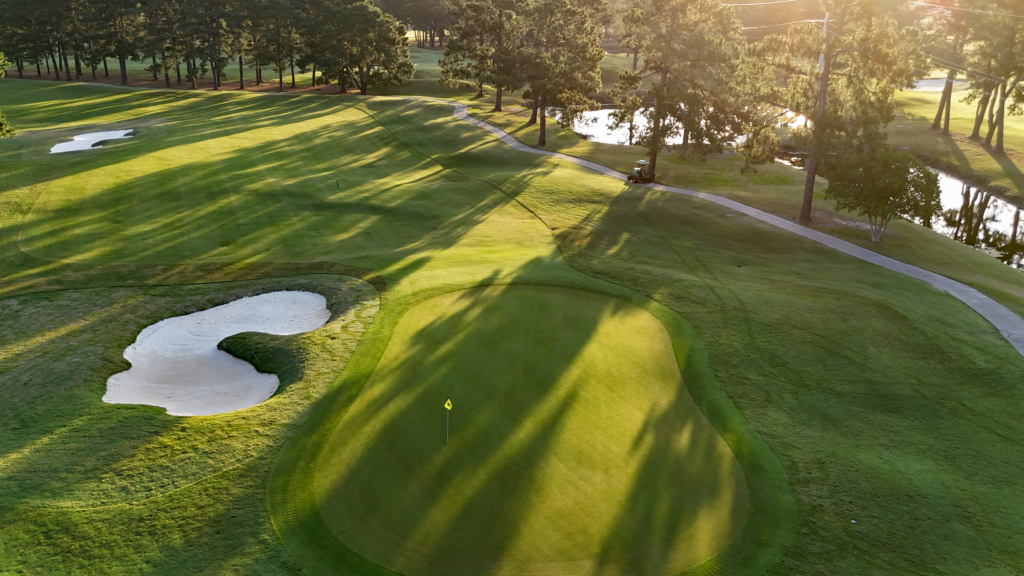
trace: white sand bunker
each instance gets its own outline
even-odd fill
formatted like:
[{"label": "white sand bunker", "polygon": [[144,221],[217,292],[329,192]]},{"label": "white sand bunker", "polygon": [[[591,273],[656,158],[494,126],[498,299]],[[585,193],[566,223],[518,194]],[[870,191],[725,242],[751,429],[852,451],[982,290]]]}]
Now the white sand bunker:
[{"label": "white sand bunker", "polygon": [[247,408],[260,404],[274,394],[280,384],[277,375],[259,373],[252,365],[217,348],[218,343],[229,336],[245,332],[258,332],[289,336],[323,327],[332,316],[322,295],[299,291],[279,291],[246,298],[189,315],[165,319],[142,330],[134,343],[125,350],[124,357],[133,365],[129,370],[110,376],[103,402],[118,404],[141,404],[164,407],[168,414],[179,416],[211,415]]},{"label": "white sand bunker", "polygon": [[103,146],[95,146],[96,143],[107,140],[132,138],[133,129],[128,130],[123,130],[89,133],[74,136],[72,141],[58,144],[52,147],[50,151],[51,154],[85,150],[96,148],[100,148]]}]

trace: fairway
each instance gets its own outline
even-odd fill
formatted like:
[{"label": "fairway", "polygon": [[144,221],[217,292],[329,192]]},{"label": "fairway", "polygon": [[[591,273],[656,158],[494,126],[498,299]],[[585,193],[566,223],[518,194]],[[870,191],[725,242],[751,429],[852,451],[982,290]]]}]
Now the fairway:
[{"label": "fairway", "polygon": [[[731,451],[694,403],[681,379],[669,336],[657,319],[642,309],[607,296],[572,289],[533,286],[503,286],[453,293],[418,304],[405,315],[363,393],[323,449],[316,480],[322,515],[339,539],[373,562],[410,576],[492,574],[580,575],[601,574],[671,575],[697,565],[718,555],[743,528],[749,508],[746,481]],[[453,399],[451,444],[445,444],[443,401]]]}]

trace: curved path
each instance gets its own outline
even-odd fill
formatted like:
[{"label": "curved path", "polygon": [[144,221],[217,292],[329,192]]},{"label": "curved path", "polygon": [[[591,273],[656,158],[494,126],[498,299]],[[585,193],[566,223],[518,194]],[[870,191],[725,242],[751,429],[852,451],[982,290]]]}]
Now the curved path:
[{"label": "curved path", "polygon": [[[1010,310],[973,288],[938,274],[893,259],[845,241],[729,199],[706,193],[653,183],[642,185],[663,191],[691,196],[713,202],[789,232],[796,234],[852,256],[925,282],[951,295],[968,305],[993,325],[1020,354],[1024,356],[1024,321]],[[537,149],[523,144],[501,129],[468,115],[467,105],[452,101],[443,101],[455,105],[454,116],[489,131],[516,150],[558,158],[626,182],[626,175],[596,163],[560,153]]]}]

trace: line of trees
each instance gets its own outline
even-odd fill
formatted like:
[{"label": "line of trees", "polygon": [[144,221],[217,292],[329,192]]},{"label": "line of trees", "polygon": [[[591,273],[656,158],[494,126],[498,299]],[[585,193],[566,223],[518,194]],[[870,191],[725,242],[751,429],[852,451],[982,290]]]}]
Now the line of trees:
[{"label": "line of trees", "polygon": [[949,7],[929,6],[919,7],[915,10],[926,31],[925,45],[934,66],[949,70],[933,125],[948,135],[953,83],[959,76],[966,80],[968,91],[962,101],[969,104],[976,103],[975,120],[971,137],[983,141],[997,152],[1004,152],[1003,138],[1006,115],[1024,113],[1024,19],[1001,14],[1020,14],[1021,2],[1013,0],[939,0],[930,3]]},{"label": "line of trees", "polygon": [[505,92],[523,90],[524,96],[532,99],[534,112],[529,123],[540,123],[539,145],[546,145],[547,110],[552,107],[559,109],[557,120],[567,127],[578,121],[584,111],[597,108],[599,104],[591,97],[601,89],[600,63],[606,55],[600,44],[602,30],[599,24],[607,14],[608,5],[602,0],[448,0],[447,4],[452,22],[444,56],[440,62],[443,83],[453,86],[465,80],[478,86],[478,96],[483,96],[483,85],[492,85],[496,89],[494,111],[501,111]]},{"label": "line of trees", "polygon": [[393,15],[415,32],[415,39],[419,48],[443,48],[448,29],[452,23],[447,6],[444,0],[379,0],[378,5],[385,11]]},{"label": "line of trees", "polygon": [[67,81],[87,75],[110,74],[108,58],[118,63],[122,85],[129,82],[127,64],[130,60],[146,63],[154,81],[163,76],[166,85],[188,83],[195,89],[197,79],[212,75],[214,90],[222,88],[226,68],[238,64],[240,89],[245,87],[245,65],[254,69],[255,84],[263,84],[266,70],[276,73],[279,90],[283,90],[287,73],[295,86],[295,70],[313,70],[315,84],[338,82],[341,93],[351,86],[366,94],[367,86],[400,84],[414,74],[407,47],[405,24],[375,5],[369,0],[5,0],[0,1],[0,44],[22,78],[28,66]]},{"label": "line of trees", "polygon": [[[16,127],[11,126],[1,109],[0,112],[0,138],[13,137],[16,135]],[[10,63],[6,59],[4,53],[0,51],[0,77],[4,77]]]}]

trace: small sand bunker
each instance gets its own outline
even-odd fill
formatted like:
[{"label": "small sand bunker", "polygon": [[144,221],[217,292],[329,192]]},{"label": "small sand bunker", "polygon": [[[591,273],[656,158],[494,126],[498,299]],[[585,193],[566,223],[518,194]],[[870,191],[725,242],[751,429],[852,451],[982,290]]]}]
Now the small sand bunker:
[{"label": "small sand bunker", "polygon": [[323,295],[299,291],[280,291],[240,299],[230,303],[187,315],[165,319],[142,330],[134,343],[125,350],[124,356],[133,367],[108,378],[104,402],[116,404],[143,404],[166,408],[168,414],[179,416],[212,415],[251,407],[260,404],[274,394],[280,384],[277,375],[259,373],[252,365],[216,348],[223,339],[244,332],[259,332],[286,336],[310,331],[325,326],[331,315]]},{"label": "small sand bunker", "polygon": [[[929,78],[917,81],[913,89],[914,91],[935,92],[941,92],[944,88],[947,80],[940,78]],[[955,80],[953,85],[958,85],[963,84],[963,81]]]},{"label": "small sand bunker", "polygon": [[50,154],[86,150],[96,148],[100,148],[103,146],[95,146],[96,143],[107,140],[132,138],[133,129],[123,130],[88,133],[74,136],[72,141],[58,144],[52,147]]}]

